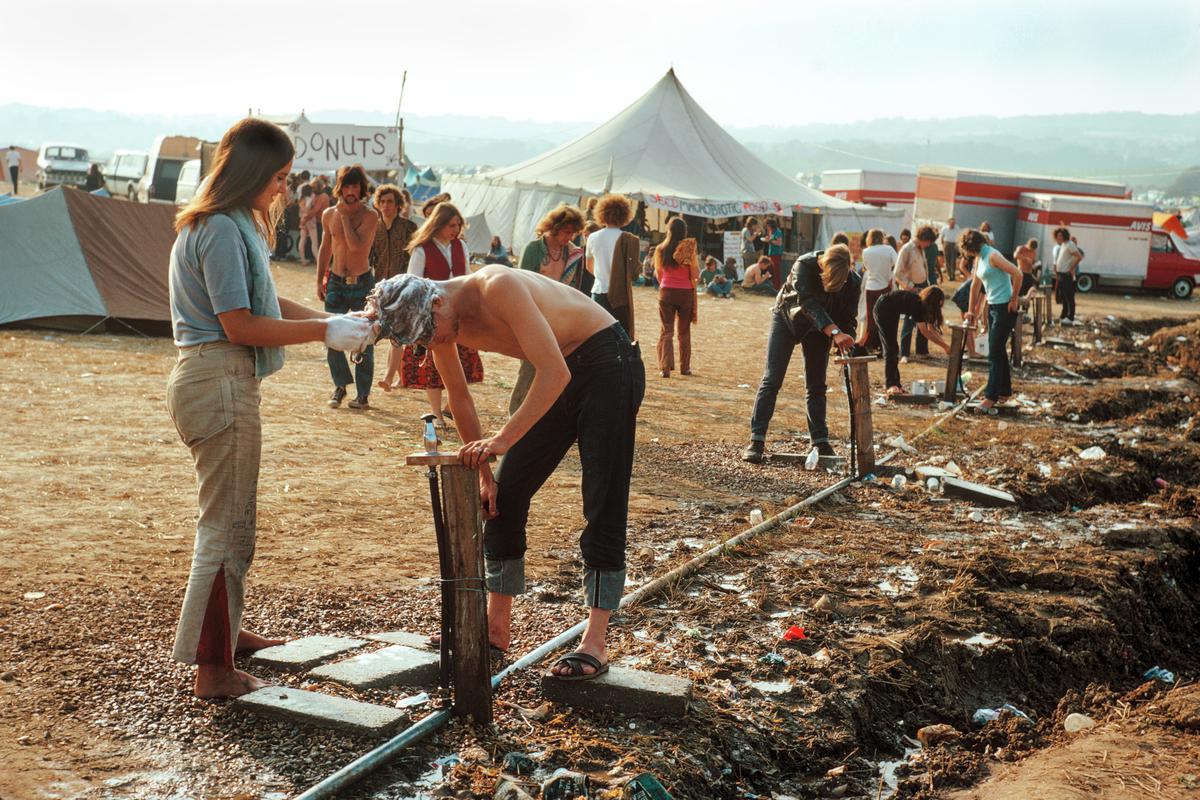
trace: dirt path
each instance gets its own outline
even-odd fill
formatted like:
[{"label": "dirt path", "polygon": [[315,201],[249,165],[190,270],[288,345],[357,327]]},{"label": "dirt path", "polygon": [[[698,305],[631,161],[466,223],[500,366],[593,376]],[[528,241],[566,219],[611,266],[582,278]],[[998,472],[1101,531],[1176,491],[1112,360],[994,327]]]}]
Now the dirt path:
[{"label": "dirt path", "polygon": [[[204,791],[260,797],[292,791],[370,746],[360,739],[271,726],[187,697],[187,671],[169,661],[166,653],[187,569],[195,516],[193,471],[162,406],[164,385],[174,354],[169,341],[11,329],[0,331],[0,379],[11,433],[0,445],[7,489],[0,497],[0,627],[12,632],[0,641],[1,797],[159,796]],[[1122,378],[1099,388],[1016,381],[1031,402],[1052,404],[1019,421],[964,420],[930,439],[920,456],[955,460],[972,478],[1011,485],[1033,509],[1067,515],[997,517],[986,535],[964,534],[965,510],[859,492],[852,508],[826,507],[811,531],[797,529],[760,556],[794,582],[766,583],[731,608],[721,636],[757,630],[758,648],[772,645],[761,633],[776,626],[763,598],[802,612],[823,592],[849,593],[871,609],[828,638],[836,662],[846,639],[875,633],[858,648],[871,663],[946,594],[943,588],[905,608],[879,598],[880,571],[903,565],[912,549],[966,535],[971,547],[1034,548],[1049,573],[1064,529],[1084,538],[1121,520],[1196,514],[1196,449],[1181,427],[1196,415],[1200,392],[1161,384],[1184,378],[1131,341],[1088,329],[1070,332],[1080,342],[1105,337],[1103,350],[1045,353],[1075,371]],[[418,444],[423,395],[374,392],[369,413],[327,409],[328,375],[321,347],[289,348],[287,367],[263,386],[264,445],[258,550],[251,578],[248,623],[279,635],[432,627],[436,555],[424,480],[402,461]],[[630,532],[631,567],[641,581],[740,528],[754,505],[769,513],[833,480],[774,461],[752,468],[737,459],[762,366],[769,299],[745,297],[732,301],[701,300],[694,377],[651,378],[639,425]],[[678,785],[677,796],[722,796],[784,784],[778,769],[817,776],[858,747],[881,757],[901,746],[896,736],[869,737],[853,719],[863,706],[850,702],[814,715],[808,755],[782,748],[753,770],[741,768],[737,750],[705,755],[703,727],[744,712],[736,703],[714,716],[703,710],[670,741],[705,768],[662,763],[650,738],[608,739],[591,761],[657,770]],[[517,607],[529,622],[518,635],[517,648],[536,645],[576,613],[579,468],[573,455],[536,499],[530,536],[530,578],[537,590]],[[694,584],[678,605],[632,615],[618,640],[618,651],[655,669],[693,676],[709,708],[718,708],[719,681],[753,698],[743,679],[763,669],[739,658],[723,666],[682,646],[678,632],[712,616],[701,598],[723,581],[719,570]],[[1200,304],[1091,294],[1080,299],[1080,314],[1144,320],[1198,312]],[[805,451],[803,375],[796,364],[772,424],[770,449]],[[507,359],[485,356],[487,377],[476,393],[486,426],[498,427],[517,365]],[[608,734],[566,717],[535,734],[560,763],[580,766],[568,739]],[[874,411],[878,439],[928,426],[929,410],[887,407]],[[310,272],[284,264],[275,268],[282,295],[315,305]],[[651,358],[658,324],[653,291],[636,293],[643,351]],[[846,437],[845,400],[831,371],[830,420],[835,437]],[[904,367],[904,380],[944,377],[944,359]],[[1094,475],[1077,453],[1097,441],[1111,456]],[[913,694],[924,718],[949,717],[952,704]],[[502,725],[502,742],[515,748],[528,723],[510,715]],[[506,702],[538,704],[531,681],[517,682]],[[843,666],[821,679],[841,687],[855,672],[852,647]],[[933,571],[953,585],[965,562],[948,556]],[[733,654],[751,645],[735,636],[712,645]],[[1131,659],[1095,678],[1128,680]],[[421,764],[403,760],[390,779],[420,774]],[[650,645],[632,634],[647,625],[661,633]],[[1049,711],[1057,696],[1028,695]],[[816,699],[787,704],[789,718]],[[430,746],[461,745],[461,732]],[[1031,617],[1050,600],[1028,599]],[[1178,653],[1182,665],[1198,663],[1193,651]],[[969,625],[994,624],[982,609]],[[971,689],[954,702],[983,702]],[[807,548],[823,555],[804,568]],[[865,763],[856,786],[870,788]],[[1153,494],[1157,512],[1137,506]],[[814,664],[795,662],[808,681]],[[708,769],[721,759],[730,775]]]}]

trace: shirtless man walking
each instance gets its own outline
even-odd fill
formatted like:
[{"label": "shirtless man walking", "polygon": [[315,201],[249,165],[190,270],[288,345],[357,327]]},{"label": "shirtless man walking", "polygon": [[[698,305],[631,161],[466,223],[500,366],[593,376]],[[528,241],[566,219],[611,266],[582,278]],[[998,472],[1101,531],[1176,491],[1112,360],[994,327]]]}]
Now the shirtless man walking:
[{"label": "shirtless man walking", "polygon": [[[361,166],[355,165],[339,169],[334,191],[338,204],[325,210],[321,216],[324,234],[318,250],[317,295],[324,303],[325,310],[332,313],[344,313],[363,310],[367,296],[375,286],[375,280],[368,264],[379,218],[364,202],[369,190],[368,182]],[[352,378],[345,353],[327,349],[327,360],[335,389],[328,403],[331,408],[339,408],[347,393],[346,387],[352,382],[356,385],[356,396],[348,405],[354,409],[368,409],[374,370],[374,347],[368,347],[356,365]]]},{"label": "shirtless man walking", "polygon": [[[605,642],[610,613],[619,606],[625,581],[626,527],[636,419],[645,389],[645,374],[639,350],[609,312],[575,289],[534,272],[494,265],[440,283],[407,273],[380,283],[367,310],[381,324],[381,334],[397,342],[427,345],[447,390],[449,403],[464,443],[458,453],[463,464],[478,469],[485,518],[484,539],[490,644],[506,651],[509,646],[512,598],[525,591],[526,530],[531,499],[577,441],[582,462],[583,510],[586,523],[580,542],[584,562],[583,589],[590,617],[578,649],[556,662],[551,672],[564,678],[585,679],[608,671]],[[530,361],[536,372],[525,399],[496,434],[484,437],[458,356],[457,344]],[[494,478],[487,457],[503,455]]]}]

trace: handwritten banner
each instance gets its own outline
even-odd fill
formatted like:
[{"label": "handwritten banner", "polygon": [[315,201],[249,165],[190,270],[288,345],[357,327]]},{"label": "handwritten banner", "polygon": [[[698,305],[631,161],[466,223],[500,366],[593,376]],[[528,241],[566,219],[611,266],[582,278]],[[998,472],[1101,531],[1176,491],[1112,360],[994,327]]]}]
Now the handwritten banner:
[{"label": "handwritten banner", "polygon": [[767,214],[791,214],[791,207],[774,200],[715,202],[690,200],[676,197],[659,195],[644,195],[644,202],[650,207],[663,209],[677,213],[714,219]]},{"label": "handwritten banner", "polygon": [[294,170],[333,171],[342,166],[361,164],[367,171],[381,171],[398,169],[400,164],[398,130],[394,127],[312,123],[302,120],[283,126],[295,146]]}]

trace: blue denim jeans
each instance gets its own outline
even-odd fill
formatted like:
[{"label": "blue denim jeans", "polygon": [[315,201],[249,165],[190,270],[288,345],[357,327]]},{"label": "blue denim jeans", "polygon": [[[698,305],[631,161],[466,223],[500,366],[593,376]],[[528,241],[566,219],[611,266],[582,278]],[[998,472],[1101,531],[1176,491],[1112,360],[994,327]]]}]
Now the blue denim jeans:
[{"label": "blue denim jeans", "polygon": [[591,337],[565,358],[571,380],[550,409],[505,454],[497,467],[497,516],[484,523],[484,549],[487,590],[513,596],[524,592],[524,555],[526,551],[526,531],[532,498],[554,471],[573,444],[577,444],[581,461],[584,528],[579,540],[583,559],[585,603],[590,607],[612,610],[618,607],[625,585],[625,558],[629,489],[633,463],[636,420],[645,389],[645,373],[638,346],[632,343],[618,323]]},{"label": "blue denim jeans", "polygon": [[1009,312],[1007,303],[989,305],[988,353],[989,375],[984,394],[986,398],[995,402],[1000,396],[1012,396],[1011,370],[1008,347],[1017,317],[1018,312]]},{"label": "blue denim jeans", "polygon": [[[334,385],[341,387],[354,383],[356,388],[356,396],[360,399],[367,399],[373,382],[374,368],[374,346],[367,348],[360,362],[355,365],[352,377],[346,354],[340,351],[327,349],[327,360]],[[331,313],[344,313],[363,310],[367,296],[376,283],[373,274],[368,273],[359,277],[358,281],[352,285],[345,284],[341,278],[333,274],[329,276],[324,304],[324,310]]]},{"label": "blue denim jeans", "polygon": [[750,423],[752,441],[765,442],[769,424],[774,413],[776,401],[796,346],[801,345],[804,359],[807,408],[807,424],[813,446],[829,440],[826,418],[826,375],[831,343],[830,337],[814,329],[798,341],[782,313],[774,310],[769,336],[764,373],[757,393]]}]

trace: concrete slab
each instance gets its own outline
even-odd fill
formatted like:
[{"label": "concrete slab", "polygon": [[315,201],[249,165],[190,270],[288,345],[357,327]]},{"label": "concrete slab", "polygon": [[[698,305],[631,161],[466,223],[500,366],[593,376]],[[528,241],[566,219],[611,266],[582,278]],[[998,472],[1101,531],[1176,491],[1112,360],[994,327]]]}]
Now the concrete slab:
[{"label": "concrete slab", "polygon": [[1041,343],[1042,345],[1065,349],[1078,349],[1078,345],[1072,341],[1064,339],[1051,337],[1044,337]]},{"label": "concrete slab", "polygon": [[925,480],[931,477],[940,479],[956,477],[955,474],[941,467],[930,465],[919,465],[914,468],[915,473],[918,478]]},{"label": "concrete slab", "polygon": [[368,642],[361,639],[324,635],[313,635],[294,640],[278,646],[265,648],[256,652],[250,659],[251,664],[275,668],[300,671],[310,669],[338,655],[361,647]]},{"label": "concrete slab", "polygon": [[391,631],[365,635],[364,639],[391,644],[398,644],[417,649],[427,649],[435,651],[429,644],[429,635],[414,633],[406,631]]},{"label": "concrete slab", "polygon": [[982,485],[951,477],[947,477],[942,481],[943,491],[946,496],[965,499],[982,506],[991,507],[1001,507],[1015,505],[1016,501],[1014,496],[1010,493]]},{"label": "concrete slab", "polygon": [[359,733],[386,734],[397,728],[406,717],[405,713],[397,709],[298,689],[281,687],[268,687],[237,698],[234,705],[271,717],[315,726]]},{"label": "concrete slab", "polygon": [[903,405],[931,405],[936,403],[940,399],[940,395],[928,394],[894,394],[888,396],[889,401]]},{"label": "concrete slab", "polygon": [[315,679],[324,679],[361,689],[397,686],[416,686],[436,684],[440,676],[440,656],[436,651],[399,645],[393,645],[376,651],[362,654],[314,669],[308,674]]},{"label": "concrete slab", "polygon": [[583,681],[568,681],[544,674],[542,681],[542,692],[547,699],[578,707],[602,711],[611,710],[632,716],[665,717],[679,717],[685,715],[692,692],[692,681],[683,678],[641,671],[630,668],[613,665],[607,673],[595,679]]}]

